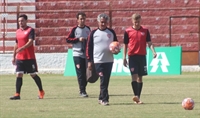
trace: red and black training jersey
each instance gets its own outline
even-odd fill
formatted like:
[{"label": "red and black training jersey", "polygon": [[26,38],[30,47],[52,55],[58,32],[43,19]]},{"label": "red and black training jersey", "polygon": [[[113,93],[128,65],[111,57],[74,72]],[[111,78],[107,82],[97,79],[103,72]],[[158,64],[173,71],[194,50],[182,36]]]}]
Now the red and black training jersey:
[{"label": "red and black training jersey", "polygon": [[[18,48],[19,48],[25,45],[28,41],[30,39],[34,40],[35,38],[35,33],[34,29],[28,26],[29,27],[27,27],[24,29],[18,29],[16,32],[16,42],[18,46]],[[18,53],[17,52],[16,59],[23,60],[31,59],[35,59],[35,55],[34,48],[33,43],[32,45],[22,51]]]},{"label": "red and black training jersey", "polygon": [[128,53],[129,57],[131,55],[146,55],[146,43],[150,41],[151,41],[150,34],[148,30],[149,29],[143,28],[141,25],[140,29],[137,30],[132,27],[130,27],[125,30],[124,37],[124,44],[128,44]]}]

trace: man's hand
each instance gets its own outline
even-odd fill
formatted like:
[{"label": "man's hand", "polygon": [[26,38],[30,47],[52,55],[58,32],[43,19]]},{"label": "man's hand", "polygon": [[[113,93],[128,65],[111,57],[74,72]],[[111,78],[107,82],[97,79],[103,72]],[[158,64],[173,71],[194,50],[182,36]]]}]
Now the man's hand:
[{"label": "man's hand", "polygon": [[12,64],[15,65],[16,65],[15,60],[15,58],[12,59]]},{"label": "man's hand", "polygon": [[79,40],[80,42],[84,42],[82,41],[87,40],[83,37],[80,37]]},{"label": "man's hand", "polygon": [[116,55],[116,54],[120,53],[120,49],[115,48],[117,49],[113,50],[110,50],[112,53]]},{"label": "man's hand", "polygon": [[92,62],[88,62],[88,69],[91,70],[92,70]]},{"label": "man's hand", "polygon": [[157,56],[157,54],[155,53],[153,53],[153,58],[156,58]]},{"label": "man's hand", "polygon": [[23,51],[25,49],[22,47],[18,48],[17,47],[16,53]]},{"label": "man's hand", "polygon": [[126,67],[128,67],[128,63],[126,59],[123,59],[123,65]]}]

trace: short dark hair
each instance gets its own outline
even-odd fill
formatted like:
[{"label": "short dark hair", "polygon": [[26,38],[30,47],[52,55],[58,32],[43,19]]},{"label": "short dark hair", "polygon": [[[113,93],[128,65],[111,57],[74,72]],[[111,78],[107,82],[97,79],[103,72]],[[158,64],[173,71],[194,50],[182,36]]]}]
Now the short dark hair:
[{"label": "short dark hair", "polygon": [[86,16],[86,14],[85,13],[81,11],[82,12],[78,12],[76,16],[77,20],[79,17],[79,15],[87,17]]},{"label": "short dark hair", "polygon": [[21,16],[20,14],[18,18],[23,17],[26,21],[28,18],[28,16],[24,14],[21,14]]}]

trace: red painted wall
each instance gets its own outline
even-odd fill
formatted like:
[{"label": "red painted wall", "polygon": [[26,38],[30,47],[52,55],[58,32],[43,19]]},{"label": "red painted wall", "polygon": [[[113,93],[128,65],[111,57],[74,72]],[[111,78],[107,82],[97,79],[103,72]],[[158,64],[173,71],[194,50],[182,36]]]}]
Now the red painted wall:
[{"label": "red painted wall", "polygon": [[[39,32],[37,38],[42,40],[37,40],[37,44],[40,45],[50,44],[53,42],[57,45],[65,43],[63,35],[67,35],[69,31],[72,26],[76,25],[76,20],[75,16],[77,11],[85,11],[87,15],[87,24],[93,28],[96,28],[97,26],[96,18],[99,13],[105,12],[111,16],[111,22],[110,26],[116,31],[118,38],[122,43],[123,37],[124,29],[132,25],[130,17],[134,13],[141,13],[143,21],[142,25],[146,27],[150,30],[152,41],[156,46],[169,46],[169,16],[200,16],[200,12],[199,8],[200,4],[200,1],[191,0],[189,1],[181,0],[177,1],[173,0],[136,0],[112,0],[108,1],[100,0],[84,0],[64,1],[60,0],[56,2],[53,0],[38,0],[39,3],[36,7],[38,11],[45,11],[52,10],[55,12],[58,10],[59,13],[45,13],[36,15],[37,17],[36,23],[38,28],[42,26],[43,30]],[[171,28],[172,38],[171,36],[172,41],[171,43],[173,46],[176,45],[182,46],[184,51],[195,51],[199,50],[199,31],[198,18],[186,18],[173,18],[172,21],[172,30]],[[56,43],[56,36],[59,39]]]},{"label": "red painted wall", "polygon": [[[36,5],[36,20],[32,21],[36,23],[36,52],[66,52],[70,45],[66,43],[65,39],[70,30],[72,26],[76,25],[76,13],[79,11],[84,11],[87,15],[87,25],[91,26],[92,29],[97,28],[97,23],[96,19],[97,15],[103,12],[111,16],[111,21],[109,25],[111,27],[116,31],[119,41],[122,42],[123,40],[123,35],[125,28],[132,25],[130,17],[134,13],[140,13],[142,16],[142,25],[146,27],[150,30],[152,41],[155,46],[169,46],[170,42],[169,41],[170,37],[169,32],[169,16],[200,16],[200,0],[135,0],[69,0],[36,0],[35,7]],[[173,46],[178,45],[183,47],[183,51],[198,51],[200,46],[199,43],[199,22],[198,18],[186,18],[173,18],[171,21],[172,25],[171,32],[171,43]],[[7,4],[11,6],[18,5],[18,3],[14,3],[12,4]],[[20,3],[20,5],[28,5],[31,3]],[[7,40],[14,40],[14,38],[6,39]],[[10,50],[10,47],[5,47],[9,50]],[[17,22],[15,21],[8,21],[11,22]],[[33,3],[30,4],[33,5]]]}]

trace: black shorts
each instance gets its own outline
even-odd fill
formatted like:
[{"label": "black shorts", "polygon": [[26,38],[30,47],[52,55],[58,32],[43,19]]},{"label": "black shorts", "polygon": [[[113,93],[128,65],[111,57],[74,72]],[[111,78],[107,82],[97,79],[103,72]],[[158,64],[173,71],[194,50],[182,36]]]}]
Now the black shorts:
[{"label": "black shorts", "polygon": [[16,60],[16,72],[30,73],[34,73],[39,71],[37,69],[37,64],[35,59],[31,59],[29,60]]},{"label": "black shorts", "polygon": [[140,76],[147,75],[147,71],[146,60],[146,55],[132,55],[134,56],[129,56],[129,67],[131,74],[131,75],[136,74],[138,74]]}]

